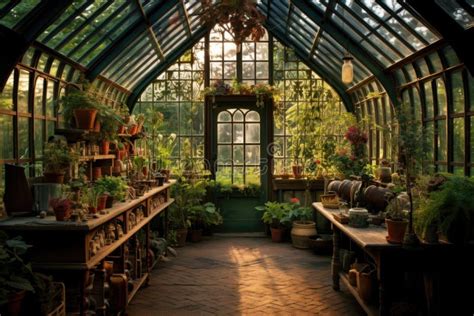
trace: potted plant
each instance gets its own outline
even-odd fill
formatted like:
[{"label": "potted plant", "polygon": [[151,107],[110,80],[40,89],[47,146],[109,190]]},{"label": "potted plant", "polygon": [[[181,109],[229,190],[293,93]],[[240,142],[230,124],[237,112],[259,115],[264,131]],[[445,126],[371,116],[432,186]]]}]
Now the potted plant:
[{"label": "potted plant", "polygon": [[72,200],[67,197],[63,198],[54,198],[50,200],[50,204],[55,214],[57,222],[58,221],[64,221],[70,218],[71,217],[73,204]]},{"label": "potted plant", "polygon": [[142,130],[143,125],[145,121],[145,115],[144,113],[140,113],[136,115],[135,119],[137,126],[137,133],[140,133]]},{"label": "potted plant", "polygon": [[83,84],[82,90],[77,87],[72,85],[68,86],[66,95],[62,97],[64,121],[70,123],[74,117],[75,127],[80,129],[93,130],[94,128],[97,114],[100,103],[96,97],[92,93],[88,91],[89,84]]},{"label": "potted plant", "polygon": [[[83,195],[84,201],[82,202],[88,206],[88,210],[90,214],[94,214],[99,210],[98,207],[100,195],[101,197],[103,193],[102,190],[103,188],[100,186],[92,185],[86,189]],[[105,208],[105,205],[101,208],[101,209]],[[105,203],[105,201],[101,203]]]},{"label": "potted plant", "polygon": [[175,185],[171,186],[172,194],[175,198],[175,202],[170,206],[169,217],[169,225],[171,229],[176,231],[178,246],[184,246],[189,227],[191,226],[191,222],[188,216],[188,212],[192,209],[200,205],[206,194],[206,188],[207,184],[205,180],[198,180],[194,179],[187,182],[184,178],[180,178]]},{"label": "potted plant", "polygon": [[407,219],[407,211],[406,209],[407,205],[399,198],[395,192],[387,192],[386,197],[388,204],[385,210],[385,221],[388,233],[387,240],[389,243],[400,244],[403,242],[408,222]]},{"label": "potted plant", "polygon": [[112,207],[113,203],[116,201],[125,201],[127,196],[128,188],[126,181],[121,177],[109,176],[105,176],[96,181],[96,185],[103,193],[108,195],[106,207],[108,208]]},{"label": "potted plant", "polygon": [[292,198],[290,204],[290,208],[289,216],[292,221],[292,228],[291,233],[292,243],[294,247],[299,248],[310,248],[310,237],[317,235],[316,228],[316,223],[312,219],[312,209],[309,207],[301,205],[299,199],[295,198]]},{"label": "potted plant", "polygon": [[429,193],[429,198],[421,204],[417,213],[417,225],[421,231],[425,231],[431,228],[436,227],[442,239],[455,244],[465,244],[474,239],[474,230],[473,226],[474,218],[474,177],[465,177],[452,175],[435,191]]},{"label": "potted plant", "polygon": [[64,183],[64,179],[65,173],[69,166],[77,161],[77,154],[68,147],[66,143],[60,140],[55,140],[55,141],[46,143],[44,151],[43,161],[44,167],[44,181],[47,183]]},{"label": "potted plant", "polygon": [[282,242],[283,240],[285,230],[287,229],[290,222],[290,215],[291,205],[287,203],[273,202],[270,201],[265,203],[265,206],[257,206],[256,209],[263,212],[262,219],[264,223],[270,226],[271,234],[273,242]]},{"label": "potted plant", "polygon": [[0,314],[15,316],[21,314],[22,306],[22,302],[27,292],[35,292],[34,288],[31,281],[34,276],[30,265],[25,262],[23,257],[27,251],[31,246],[26,244],[20,237],[9,239],[5,232],[0,231]]},{"label": "potted plant", "polygon": [[119,114],[115,113],[115,111],[109,108],[105,107],[100,107],[100,111],[97,117],[101,127],[99,132],[98,137],[100,148],[100,154],[104,155],[108,155],[110,150],[110,143],[116,140],[118,135],[117,132],[117,125],[122,125],[123,123]]},{"label": "potted plant", "polygon": [[157,155],[158,161],[158,165],[162,174],[165,175],[165,181],[167,182],[169,181],[170,173],[169,164],[170,166],[170,159],[177,144],[177,138],[176,134],[172,133],[168,137],[164,137],[160,134],[158,137],[158,142],[156,145]]}]

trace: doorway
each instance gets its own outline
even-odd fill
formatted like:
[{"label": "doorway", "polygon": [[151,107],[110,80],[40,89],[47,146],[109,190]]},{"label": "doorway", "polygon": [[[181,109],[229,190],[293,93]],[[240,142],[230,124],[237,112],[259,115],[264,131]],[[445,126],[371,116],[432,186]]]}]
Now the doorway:
[{"label": "doorway", "polygon": [[261,213],[255,210],[255,206],[264,204],[268,199],[271,177],[271,153],[267,149],[272,140],[273,130],[272,101],[268,100],[258,107],[256,96],[228,95],[226,96],[211,96],[206,98],[206,156],[212,176],[216,181],[220,190],[215,191],[214,197],[216,205],[219,207],[225,223],[220,227],[220,232],[254,232],[263,231],[263,225],[261,219]]}]

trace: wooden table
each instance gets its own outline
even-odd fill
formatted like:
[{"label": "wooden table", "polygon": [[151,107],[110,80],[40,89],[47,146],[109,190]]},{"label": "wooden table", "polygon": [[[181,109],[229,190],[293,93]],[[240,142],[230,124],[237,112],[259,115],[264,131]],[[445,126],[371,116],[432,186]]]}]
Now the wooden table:
[{"label": "wooden table", "polygon": [[[337,221],[333,215],[340,212],[338,209],[325,209],[320,202],[312,204],[316,211],[320,213],[331,222],[333,230],[333,255],[331,264],[332,270],[333,288],[339,291],[341,279],[368,315],[389,315],[390,311],[393,288],[393,280],[388,281],[391,273],[403,271],[417,272],[423,275],[425,290],[425,309],[429,315],[439,315],[444,308],[450,311],[457,307],[450,302],[451,298],[441,297],[438,290],[440,272],[453,269],[461,269],[466,271],[460,273],[466,282],[474,279],[470,266],[473,262],[472,254],[473,246],[460,246],[441,244],[430,245],[422,244],[415,248],[407,248],[400,245],[391,244],[386,241],[387,232],[385,227],[371,225],[367,228],[355,228]],[[378,304],[369,304],[360,297],[357,289],[350,284],[346,273],[342,271],[339,250],[342,235],[347,237],[375,262],[377,275],[379,297]],[[461,292],[461,294],[450,294],[457,302],[458,295],[461,302],[465,296],[464,306],[459,306],[460,310],[471,312],[474,308],[469,296]],[[447,291],[459,292],[459,288],[454,288]],[[445,301],[440,303],[441,298]]]},{"label": "wooden table", "polygon": [[[33,245],[28,254],[35,269],[53,275],[56,280],[60,280],[66,284],[66,300],[68,313],[87,314],[87,309],[85,302],[87,281],[91,271],[108,258],[113,258],[115,273],[125,273],[125,244],[130,240],[136,240],[139,231],[144,232],[144,252],[137,250],[133,260],[136,273],[130,280],[134,286],[132,291],[128,293],[128,302],[132,299],[140,287],[149,280],[150,268],[147,263],[150,258],[148,253],[150,234],[150,224],[153,219],[162,214],[166,223],[167,208],[175,201],[170,196],[170,189],[176,180],[172,180],[162,186],[153,188],[142,196],[130,201],[115,204],[112,208],[106,209],[107,213],[85,222],[57,222],[54,216],[49,216],[43,219],[36,217],[17,217],[9,218],[0,221],[0,229],[7,231],[11,236],[22,235],[27,243]],[[94,238],[112,224],[121,226],[123,230],[123,235],[116,235],[98,250],[93,250]],[[143,218],[138,219],[138,214],[142,214]],[[146,265],[142,262],[146,258]]]}]

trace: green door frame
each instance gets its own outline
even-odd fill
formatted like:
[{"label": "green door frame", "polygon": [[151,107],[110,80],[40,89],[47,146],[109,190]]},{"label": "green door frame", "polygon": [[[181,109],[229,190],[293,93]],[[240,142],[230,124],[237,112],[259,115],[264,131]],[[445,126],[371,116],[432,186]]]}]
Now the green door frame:
[{"label": "green door frame", "polygon": [[217,114],[224,110],[234,108],[243,108],[255,111],[260,114],[260,159],[261,181],[261,193],[259,197],[261,205],[267,201],[271,193],[271,189],[273,158],[272,146],[273,142],[273,100],[269,98],[265,98],[262,106],[257,106],[257,97],[254,95],[217,95],[215,96],[206,96],[205,103],[205,155],[207,167],[211,173],[213,180],[216,176],[217,144]]}]

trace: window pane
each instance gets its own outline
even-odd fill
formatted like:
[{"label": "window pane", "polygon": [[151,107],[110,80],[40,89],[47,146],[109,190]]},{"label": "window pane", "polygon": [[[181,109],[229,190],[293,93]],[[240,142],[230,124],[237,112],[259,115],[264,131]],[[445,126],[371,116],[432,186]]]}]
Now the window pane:
[{"label": "window pane", "polygon": [[462,73],[460,72],[455,72],[457,73],[453,73],[451,79],[452,79],[452,83],[453,105],[453,110],[458,113],[460,112],[464,112],[464,89],[463,84]]},{"label": "window pane", "polygon": [[40,77],[36,80],[35,90],[34,105],[35,115],[44,115],[43,102],[44,83],[44,79]]},{"label": "window pane", "polygon": [[246,155],[245,160],[246,164],[259,164],[260,160],[260,145],[247,145],[245,149],[246,151]]},{"label": "window pane", "polygon": [[[474,116],[471,116],[470,121],[470,158],[471,159],[470,163],[474,163]],[[471,175],[474,175],[472,172]]]},{"label": "window pane", "polygon": [[13,116],[5,115],[0,115],[0,159],[14,159],[13,146]]},{"label": "window pane", "polygon": [[225,111],[218,113],[218,122],[230,122],[231,120],[231,114],[229,112]]},{"label": "window pane", "polygon": [[0,93],[0,109],[5,109],[12,110],[13,108],[13,94],[14,76],[14,72],[15,74],[14,70],[9,77],[8,81],[7,81],[3,90],[4,91]]},{"label": "window pane", "polygon": [[233,163],[236,165],[240,165],[244,164],[244,146],[242,145],[234,145],[233,148]]},{"label": "window pane", "polygon": [[431,163],[434,159],[434,131],[433,127],[434,125],[432,121],[426,123],[427,139],[428,149],[426,155],[427,153],[427,157],[426,157]]},{"label": "window pane", "polygon": [[46,106],[46,115],[50,117],[54,117],[55,102],[54,97],[54,82],[51,81],[47,81],[47,87]]},{"label": "window pane", "polygon": [[438,115],[445,115],[446,113],[447,103],[445,87],[444,81],[440,78],[439,77],[436,81],[437,93],[438,101],[437,106],[438,104]]},{"label": "window pane", "polygon": [[446,125],[445,127],[446,121],[444,120],[440,120],[438,121],[437,122],[437,131],[438,139],[437,143],[438,149],[438,160],[441,161],[446,161],[447,159],[446,129]]},{"label": "window pane", "polygon": [[28,118],[20,117],[18,120],[19,129],[18,127],[19,133],[18,131],[19,151],[19,158],[21,159],[25,159],[31,157],[31,155],[29,151],[29,120]]},{"label": "window pane", "polygon": [[258,123],[254,123],[256,124],[246,124],[245,127],[246,128],[245,133],[246,143],[259,143],[260,141],[260,124]]},{"label": "window pane", "polygon": [[24,71],[20,71],[19,81],[18,94],[18,100],[17,98],[18,106],[18,111],[24,113],[28,113],[28,106],[29,84],[29,76],[30,76],[29,72]]},{"label": "window pane", "polygon": [[429,81],[424,83],[425,103],[425,108],[426,118],[430,119],[431,117],[432,119],[434,111],[433,108],[434,105],[433,100],[433,94],[431,81]]},{"label": "window pane", "polygon": [[237,124],[233,125],[233,142],[236,143],[242,143],[244,142],[243,135],[243,124]]},{"label": "window pane", "polygon": [[453,121],[453,141],[454,157],[454,161],[457,162],[464,162],[465,145],[464,128],[464,118],[455,118]]},{"label": "window pane", "polygon": [[232,146],[230,145],[218,145],[218,163],[221,164],[231,164],[232,162],[232,151],[231,153]]},{"label": "window pane", "polygon": [[230,124],[218,124],[218,137],[217,139],[218,143],[231,143],[232,139],[232,135],[231,137],[232,131],[232,125]]},{"label": "window pane", "polygon": [[35,121],[34,119],[34,129],[35,127],[34,134],[35,159],[40,159],[43,155],[43,145],[45,141],[44,136],[43,138],[44,128],[44,120],[40,120],[36,119]]}]

